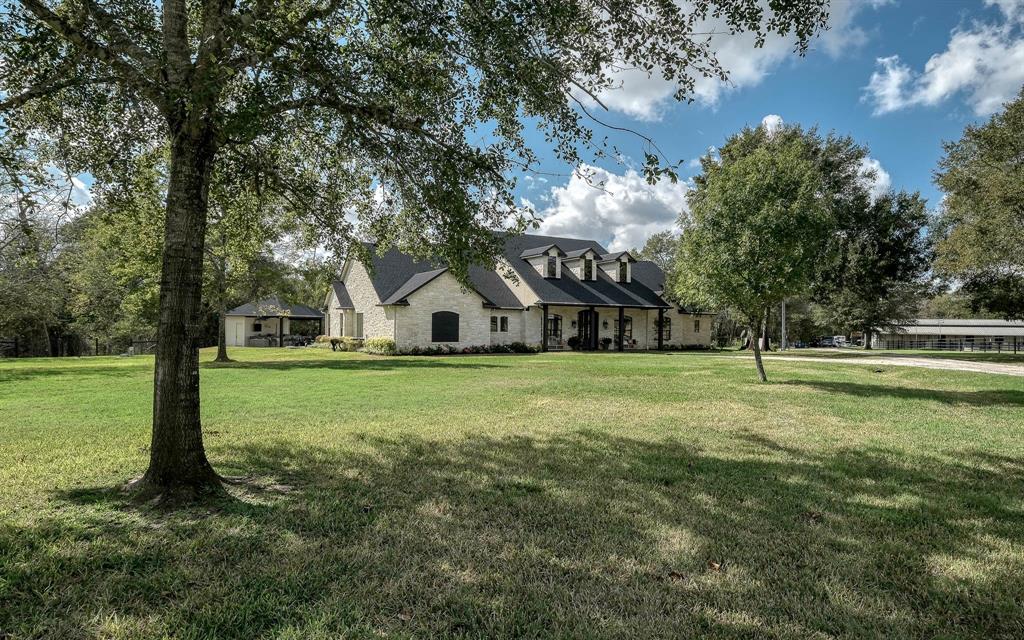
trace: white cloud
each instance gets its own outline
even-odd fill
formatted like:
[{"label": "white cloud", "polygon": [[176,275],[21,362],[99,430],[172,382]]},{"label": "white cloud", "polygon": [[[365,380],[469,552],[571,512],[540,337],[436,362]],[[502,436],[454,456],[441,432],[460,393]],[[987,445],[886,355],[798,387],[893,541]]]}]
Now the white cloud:
[{"label": "white cloud", "polygon": [[864,100],[874,103],[874,114],[879,115],[919,105],[934,106],[961,92],[977,116],[995,112],[1015,96],[1024,81],[1024,37],[1019,26],[1024,23],[1024,0],[988,0],[987,4],[998,6],[1004,17],[1003,24],[974,23],[968,28],[958,28],[952,31],[946,50],[931,57],[920,72],[916,72],[894,55],[877,59],[878,68],[872,75],[865,89]]},{"label": "white cloud", "polygon": [[868,183],[871,193],[872,201],[883,195],[891,188],[892,182],[890,174],[883,168],[880,162],[876,159],[869,157],[861,160],[861,170],[862,178]]},{"label": "white cloud", "polygon": [[565,186],[551,187],[550,205],[538,214],[544,219],[539,228],[540,233],[598,240],[607,243],[610,250],[623,250],[642,246],[648,237],[654,233],[672,228],[686,205],[687,184],[663,180],[653,185],[648,184],[642,175],[630,168],[623,174],[617,174],[598,167],[583,165],[578,173],[590,177],[590,183],[580,175],[573,175]]},{"label": "white cloud", "polygon": [[781,116],[774,114],[768,114],[761,120],[761,125],[766,131],[769,137],[773,136],[783,126],[784,122]]},{"label": "white cloud", "polygon": [[[781,63],[794,56],[794,37],[768,33],[762,48],[755,47],[755,37],[752,33],[731,34],[723,19],[717,19],[695,25],[694,32],[717,32],[711,39],[711,48],[729,75],[728,83],[715,78],[699,77],[695,78],[694,97],[697,102],[705,106],[715,107],[726,93],[757,85]],[[661,119],[665,110],[672,102],[676,85],[664,79],[656,69],[652,75],[644,70],[630,68],[612,73],[614,86],[597,96],[611,110],[618,111],[642,121],[656,121]],[[830,10],[829,29],[820,35],[819,41],[827,54],[835,59],[866,43],[869,37],[867,32],[853,24],[856,15],[866,8],[876,8],[889,4],[893,0],[869,0],[865,2],[835,2]],[[584,103],[592,102],[584,97]]]}]

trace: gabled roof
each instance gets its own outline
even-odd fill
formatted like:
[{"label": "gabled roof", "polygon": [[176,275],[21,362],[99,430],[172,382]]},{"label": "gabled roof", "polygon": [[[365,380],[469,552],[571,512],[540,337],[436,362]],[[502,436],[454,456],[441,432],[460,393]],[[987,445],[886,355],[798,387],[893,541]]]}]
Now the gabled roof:
[{"label": "gabled roof", "polygon": [[228,311],[226,315],[256,317],[287,317],[295,319],[319,319],[323,317],[323,313],[318,310],[302,305],[294,304],[284,304],[276,297],[270,297],[256,302],[246,303]]},{"label": "gabled roof", "polygon": [[382,305],[408,304],[406,298],[414,292],[434,279],[438,276],[447,271],[447,268],[441,268],[415,274],[387,298],[381,301]]},{"label": "gabled roof", "polygon": [[560,278],[545,278],[528,262],[521,255],[529,254],[534,250],[556,245],[566,252],[583,252],[591,248],[598,256],[609,255],[605,248],[595,241],[535,235],[507,235],[503,254],[518,276],[538,297],[537,303],[574,305],[613,306],[625,306],[647,308],[667,308],[671,306],[644,282],[634,277],[630,283],[617,283],[602,271],[598,270],[596,281],[581,281],[568,270],[563,270]]},{"label": "gabled roof", "polygon": [[605,254],[600,256],[599,262],[603,263],[615,261],[619,261],[623,256],[627,257],[629,262],[637,263],[637,260],[627,251],[618,252]]},{"label": "gabled roof", "polygon": [[532,247],[524,250],[519,257],[526,258],[534,257],[546,254],[553,248],[557,250],[559,256],[564,257],[567,255],[556,243],[550,243],[544,246]]},{"label": "gabled roof", "polygon": [[[370,251],[372,270],[370,276],[371,282],[381,304],[407,304],[406,298],[448,269],[442,266],[435,265],[427,261],[417,261],[395,248],[391,248],[382,254],[375,253],[374,245],[367,243],[366,248]],[[523,305],[496,272],[473,265],[469,272],[469,279],[473,289],[483,298],[485,306],[498,308],[521,309]]]},{"label": "gabled roof", "polygon": [[343,309],[354,309],[353,303],[345,285],[341,280],[336,280],[332,282],[332,288],[338,301],[339,307]]},{"label": "gabled roof", "polygon": [[599,256],[597,251],[590,247],[585,247],[585,248],[568,251],[564,254],[566,259],[574,259],[583,257],[585,254],[590,253],[594,254],[595,256]]}]

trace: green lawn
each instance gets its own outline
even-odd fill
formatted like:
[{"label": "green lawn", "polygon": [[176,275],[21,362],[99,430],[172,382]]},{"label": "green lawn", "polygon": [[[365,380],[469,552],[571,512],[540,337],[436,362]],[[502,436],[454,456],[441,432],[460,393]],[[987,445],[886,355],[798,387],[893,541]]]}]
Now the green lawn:
[{"label": "green lawn", "polygon": [[0,638],[122,638],[557,637],[1024,638],[1024,379],[922,369],[768,360],[769,385],[758,385],[750,358],[714,358],[696,354],[559,354],[425,358],[379,358],[317,350],[235,350],[236,365],[203,365],[203,414],[209,454],[220,473],[247,478],[230,488],[236,498],[222,506],[172,513],[131,506],[113,487],[143,472],[147,460],[152,359],[0,360]]}]

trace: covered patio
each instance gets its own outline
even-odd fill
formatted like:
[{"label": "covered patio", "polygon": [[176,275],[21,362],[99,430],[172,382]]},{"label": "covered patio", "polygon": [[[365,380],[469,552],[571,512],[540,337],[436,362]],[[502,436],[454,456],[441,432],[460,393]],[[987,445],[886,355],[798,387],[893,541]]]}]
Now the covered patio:
[{"label": "covered patio", "polygon": [[226,341],[229,346],[252,346],[257,347],[301,345],[324,332],[324,314],[318,310],[303,305],[282,303],[276,296],[266,299],[241,305],[229,311],[226,315]]},{"label": "covered patio", "polygon": [[543,334],[542,343],[544,350],[565,350],[570,349],[569,340],[574,336],[579,339],[579,350],[597,350],[602,349],[620,351],[654,349],[661,349],[664,345],[664,336],[659,329],[665,321],[666,308],[653,308],[600,305],[546,305],[541,305]]}]

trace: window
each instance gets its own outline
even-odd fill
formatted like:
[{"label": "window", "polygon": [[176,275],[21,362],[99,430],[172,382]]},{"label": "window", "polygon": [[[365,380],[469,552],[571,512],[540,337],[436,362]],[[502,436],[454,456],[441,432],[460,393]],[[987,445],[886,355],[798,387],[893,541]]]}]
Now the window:
[{"label": "window", "polygon": [[490,316],[490,332],[498,332],[498,316]]},{"label": "window", "polygon": [[355,328],[355,337],[363,338],[363,334],[364,326],[363,327],[364,313],[356,313]]},{"label": "window", "polygon": [[548,319],[548,334],[549,338],[561,339],[562,335],[562,318],[558,315],[551,315]]},{"label": "window", "polygon": [[459,314],[447,311],[441,311],[432,313],[432,342],[459,342]]},{"label": "window", "polygon": [[[624,338],[632,338],[632,318],[629,316],[624,316]],[[617,318],[614,325],[615,336],[619,336],[619,323]]]},{"label": "window", "polygon": [[593,280],[593,260],[589,258],[584,259],[583,280]]},{"label": "window", "polygon": [[663,318],[661,327],[662,339],[666,341],[671,339],[671,318],[667,317]]},{"label": "window", "polygon": [[694,332],[698,334],[701,330],[701,326],[700,319],[698,318],[694,320]]},{"label": "window", "polygon": [[628,278],[628,263],[624,261],[619,263],[618,274],[618,282],[626,282]]},{"label": "window", "polygon": [[253,323],[253,331],[256,332],[261,332],[262,330],[262,323],[257,321]]},{"label": "window", "polygon": [[545,277],[550,278],[555,278],[557,271],[557,257],[548,255],[546,265]]},{"label": "window", "polygon": [[506,316],[502,316],[500,319],[500,332],[509,332],[509,318]]}]

